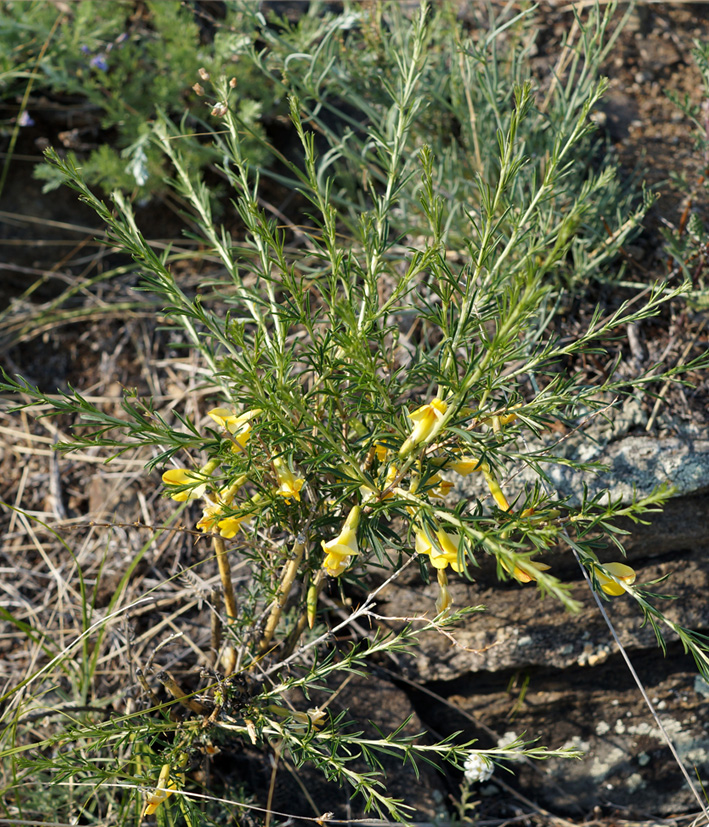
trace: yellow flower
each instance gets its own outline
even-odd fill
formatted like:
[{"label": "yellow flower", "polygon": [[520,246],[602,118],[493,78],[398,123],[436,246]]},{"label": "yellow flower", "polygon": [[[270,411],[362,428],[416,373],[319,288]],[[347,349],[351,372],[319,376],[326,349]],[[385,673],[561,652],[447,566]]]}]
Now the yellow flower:
[{"label": "yellow flower", "polygon": [[489,489],[496,503],[501,510],[506,511],[510,511],[510,506],[506,498],[487,463],[482,463],[481,468]]},{"label": "yellow flower", "polygon": [[239,415],[225,408],[216,408],[207,412],[211,418],[231,435],[233,442],[233,449],[237,452],[244,451],[252,428],[250,420],[261,412],[259,408]]},{"label": "yellow flower", "polygon": [[207,482],[198,482],[203,479],[203,475],[183,468],[177,468],[166,471],[162,476],[163,483],[169,486],[183,486],[192,483],[200,483],[191,488],[183,490],[171,495],[172,499],[178,502],[183,502],[199,498],[204,494],[207,487]]},{"label": "yellow flower", "polygon": [[[500,415],[493,415],[480,420],[479,424],[487,425],[492,427],[494,432],[498,434],[501,430],[501,427],[516,421],[518,417],[515,411]],[[513,406],[512,411],[516,408],[521,408],[524,404],[520,402]]]},{"label": "yellow flower", "polygon": [[[143,813],[143,817],[154,814],[157,809],[177,788],[177,778],[170,779],[171,768],[170,764],[166,764],[162,767],[155,791],[148,796]],[[184,784],[184,774],[179,773],[177,777]]]},{"label": "yellow flower", "polygon": [[466,476],[476,471],[481,470],[481,463],[473,457],[468,456],[464,456],[459,459],[446,464],[446,470],[450,469],[463,476]]},{"label": "yellow flower", "polygon": [[431,488],[428,488],[428,493],[431,497],[444,499],[453,487],[454,483],[442,479],[438,473],[428,478],[427,484]]},{"label": "yellow flower", "polygon": [[201,518],[195,527],[204,532],[211,532],[217,525],[222,508],[222,503],[215,503],[205,507]]},{"label": "yellow flower", "polygon": [[277,494],[284,497],[287,501],[293,498],[300,503],[300,491],[306,481],[302,478],[296,478],[282,457],[277,457],[273,462],[279,486]]},{"label": "yellow flower", "polygon": [[418,445],[431,441],[439,432],[448,406],[446,402],[436,397],[429,403],[409,414],[410,418],[415,424],[411,434],[401,447],[399,453],[399,457],[405,457]]},{"label": "yellow flower", "polygon": [[398,468],[393,464],[389,466],[384,482],[381,487],[381,490],[368,484],[360,486],[360,490],[363,502],[368,502],[375,498],[378,498],[383,501],[394,497],[393,490],[382,496],[382,492],[389,488],[394,482],[398,474]]},{"label": "yellow flower", "polygon": [[[391,486],[394,482],[398,474],[398,469],[393,463],[389,468],[384,482],[382,490],[385,490]],[[394,495],[393,491],[389,491],[382,499],[391,499]]]},{"label": "yellow flower", "polygon": [[321,546],[326,555],[323,564],[323,568],[329,576],[336,577],[343,573],[349,564],[351,556],[355,556],[359,554],[357,542],[357,532],[361,511],[360,506],[353,506],[338,536],[329,541],[321,541]]},{"label": "yellow flower", "polygon": [[442,480],[439,484],[437,488],[437,493],[433,495],[444,499],[450,492],[454,486],[454,483],[450,481]]},{"label": "yellow flower", "polygon": [[496,503],[501,510],[510,511],[510,506],[488,463],[479,461],[472,457],[466,456],[454,461],[446,463],[446,469],[449,469],[464,476],[476,471],[481,471],[487,483],[489,489]]},{"label": "yellow flower", "polygon": [[[550,570],[550,566],[542,563],[529,560],[515,564],[511,573],[516,580],[521,583],[527,583],[532,581],[536,581],[539,573],[545,571]],[[502,567],[508,572],[510,572],[510,564],[502,560]]]},{"label": "yellow flower", "polygon": [[218,523],[219,532],[221,536],[226,539],[231,539],[237,534],[241,527],[241,524],[248,519],[248,515],[244,515],[242,516],[233,516],[222,519]]},{"label": "yellow flower", "polygon": [[380,463],[385,462],[388,450],[386,446],[380,442],[376,442],[374,448],[376,457]]},{"label": "yellow flower", "polygon": [[[593,575],[605,593],[614,596],[622,595],[626,590],[621,583],[630,585],[634,583],[636,578],[636,572],[629,566],[622,563],[614,562],[603,564],[604,572],[599,566],[594,564],[593,569]],[[608,574],[614,576],[609,578]]]},{"label": "yellow flower", "polygon": [[462,538],[457,534],[450,534],[441,529],[436,532],[436,540],[433,544],[423,530],[416,531],[415,548],[417,553],[429,555],[433,566],[437,569],[445,569],[449,564],[456,572],[461,573],[463,568],[459,560],[459,549]]}]

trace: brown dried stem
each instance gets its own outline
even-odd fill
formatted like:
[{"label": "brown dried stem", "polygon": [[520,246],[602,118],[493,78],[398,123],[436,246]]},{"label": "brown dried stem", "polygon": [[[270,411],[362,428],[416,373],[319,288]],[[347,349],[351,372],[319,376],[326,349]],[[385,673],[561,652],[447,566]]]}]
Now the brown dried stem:
[{"label": "brown dried stem", "polygon": [[169,672],[165,670],[158,673],[156,677],[170,694],[183,705],[194,713],[204,715],[207,711],[204,706],[189,696],[180,686]]},{"label": "brown dried stem", "polygon": [[[213,541],[223,591],[226,614],[229,621],[235,620],[237,616],[237,607],[231,575],[231,570],[223,538],[214,534]],[[222,656],[222,663],[227,678],[233,671],[236,664],[236,654],[233,646],[228,646]]]}]

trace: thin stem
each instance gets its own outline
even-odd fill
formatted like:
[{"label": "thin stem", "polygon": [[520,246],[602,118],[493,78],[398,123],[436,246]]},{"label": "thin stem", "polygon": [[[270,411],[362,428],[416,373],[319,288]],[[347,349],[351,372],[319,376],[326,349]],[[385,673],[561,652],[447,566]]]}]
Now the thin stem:
[{"label": "thin stem", "polygon": [[162,671],[157,674],[157,678],[174,699],[178,700],[181,704],[191,711],[197,714],[205,714],[206,710],[204,706],[189,696],[177,682],[172,674],[167,671]]},{"label": "thin stem", "polygon": [[219,572],[223,590],[227,618],[231,621],[236,620],[237,616],[237,607],[231,575],[231,570],[223,538],[218,535],[214,535],[213,541]]},{"label": "thin stem", "polygon": [[263,652],[268,648],[283,611],[292,586],[303,558],[305,550],[305,542],[296,541],[292,550],[293,557],[286,563],[283,569],[279,586],[276,595],[275,601],[266,625],[263,636],[259,644],[259,649]]},{"label": "thin stem", "polygon": [[[224,541],[219,535],[214,535],[213,541],[224,597],[225,608],[228,621],[232,622],[237,619],[237,605],[234,592],[231,574],[231,569]],[[222,667],[226,677],[233,673],[237,662],[236,651],[232,645],[228,645],[222,655],[221,659]],[[218,633],[221,637],[221,623]]]}]

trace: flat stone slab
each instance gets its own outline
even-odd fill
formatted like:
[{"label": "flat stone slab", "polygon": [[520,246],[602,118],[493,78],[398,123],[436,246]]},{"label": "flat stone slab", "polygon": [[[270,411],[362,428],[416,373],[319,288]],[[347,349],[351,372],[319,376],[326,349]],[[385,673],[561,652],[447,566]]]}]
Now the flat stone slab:
[{"label": "flat stone slab", "polygon": [[[634,497],[648,496],[657,486],[664,484],[672,486],[676,497],[702,493],[709,490],[709,439],[689,437],[673,437],[659,438],[631,435],[604,445],[588,441],[580,442],[572,446],[559,445],[557,452],[553,447],[548,450],[567,460],[603,465],[598,471],[580,471],[566,465],[552,462],[544,464],[543,469],[549,479],[551,494],[559,498],[569,497],[571,504],[579,504],[585,484],[591,497],[608,488],[613,499],[621,498],[623,502],[630,503]],[[531,467],[523,467],[510,472],[510,479],[502,482],[507,498],[511,500],[529,487],[533,486],[538,477]],[[484,500],[489,496],[484,480],[474,474],[464,478],[456,478],[456,491],[463,496],[477,496]],[[535,452],[546,447],[536,443],[532,448]]]}]

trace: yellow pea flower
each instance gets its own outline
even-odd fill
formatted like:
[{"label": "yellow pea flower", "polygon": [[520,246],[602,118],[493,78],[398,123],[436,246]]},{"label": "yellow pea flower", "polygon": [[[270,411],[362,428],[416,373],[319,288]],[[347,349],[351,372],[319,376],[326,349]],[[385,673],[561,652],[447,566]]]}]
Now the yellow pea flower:
[{"label": "yellow pea flower", "polygon": [[[621,583],[630,585],[634,583],[636,578],[636,573],[633,568],[625,564],[616,562],[603,564],[604,571],[597,565],[593,565],[593,575],[598,582],[602,590],[607,594],[613,596],[618,596],[624,594],[626,590]],[[618,583],[613,577],[622,582]],[[609,578],[608,574],[614,576]]]},{"label": "yellow pea flower", "polygon": [[450,469],[463,476],[466,476],[476,471],[481,470],[481,463],[473,457],[468,456],[464,456],[459,459],[446,464],[446,470]]},{"label": "yellow pea flower", "polygon": [[442,421],[448,406],[446,402],[436,397],[429,403],[420,407],[413,412],[409,413],[409,417],[415,424],[411,434],[400,448],[399,457],[405,457],[417,446],[431,441],[441,429]]},{"label": "yellow pea flower", "polygon": [[510,506],[488,463],[479,461],[472,457],[466,456],[452,462],[446,463],[446,468],[465,476],[476,471],[481,471],[487,483],[489,489],[496,503],[501,510],[510,511]]},{"label": "yellow pea flower", "polygon": [[450,492],[454,486],[454,483],[450,481],[442,480],[439,484],[437,488],[437,492],[434,496],[445,498]]},{"label": "yellow pea flower", "polygon": [[164,764],[161,770],[155,791],[148,796],[142,817],[153,814],[157,809],[177,788],[177,780],[178,778],[184,784],[184,774],[178,773],[177,779],[176,778],[170,778],[171,764]]},{"label": "yellow pea flower", "polygon": [[[204,532],[212,532],[223,522],[234,520],[235,518],[222,519],[224,509],[230,506],[237,492],[247,479],[247,475],[241,475],[230,484],[220,489],[214,500],[209,494],[204,497],[207,502],[201,518],[197,524],[197,528]],[[219,532],[224,536],[229,538],[234,536],[239,527],[237,523],[237,528],[229,535]],[[243,521],[247,517],[240,517],[237,522]]]},{"label": "yellow pea flower", "polygon": [[354,506],[349,513],[338,536],[329,541],[321,541],[321,546],[326,555],[323,564],[323,568],[329,576],[336,577],[344,572],[350,562],[350,557],[358,555],[357,533],[361,512],[361,506]]},{"label": "yellow pea flower", "polygon": [[493,498],[500,509],[504,511],[510,511],[510,506],[506,498],[487,463],[482,463],[481,469]]},{"label": "yellow pea flower", "polygon": [[375,453],[377,460],[381,463],[385,462],[388,450],[384,444],[377,442],[374,447]]},{"label": "yellow pea flower", "polygon": [[[163,483],[169,486],[180,486],[195,482],[202,478],[194,472],[183,468],[173,468],[163,473],[162,478]],[[201,483],[188,490],[183,490],[171,495],[172,499],[178,502],[184,502],[202,497],[208,484]]]},{"label": "yellow pea flower", "polygon": [[526,583],[537,580],[537,575],[541,572],[550,570],[551,566],[535,561],[527,560],[522,563],[515,565],[510,573],[510,564],[502,560],[502,567],[508,572],[520,583]]},{"label": "yellow pea flower", "polygon": [[430,477],[427,482],[427,486],[431,486],[427,492],[431,497],[444,499],[447,496],[454,485],[454,483],[442,479],[438,473]]},{"label": "yellow pea flower", "polygon": [[262,412],[259,408],[239,415],[225,408],[215,408],[207,412],[212,419],[229,433],[233,441],[233,449],[237,452],[244,451],[252,428],[250,420]]},{"label": "yellow pea flower", "polygon": [[492,427],[495,433],[499,433],[502,427],[515,421],[519,417],[513,410],[523,407],[523,403],[520,402],[513,406],[510,413],[490,416],[480,420],[479,424],[487,425]]},{"label": "yellow pea flower", "polygon": [[222,519],[218,523],[219,532],[220,536],[226,539],[232,539],[237,534],[241,527],[241,524],[248,519],[248,515],[244,515],[242,516],[233,516]]},{"label": "yellow pea flower", "polygon": [[457,558],[462,538],[457,534],[450,534],[441,528],[435,533],[436,540],[433,544],[423,530],[417,530],[415,537],[415,548],[417,553],[428,555],[435,569],[445,569],[449,564],[458,574],[464,569]]},{"label": "yellow pea flower", "polygon": [[284,497],[287,501],[293,498],[300,503],[300,491],[306,481],[302,478],[296,478],[282,457],[277,457],[273,462],[279,486],[277,494]]},{"label": "yellow pea flower", "polygon": [[240,529],[242,523],[248,519],[248,515],[238,516],[232,516],[220,519],[223,508],[223,504],[220,503],[208,506],[203,511],[203,516],[197,524],[197,528],[204,532],[211,532],[218,528],[220,536],[226,539],[230,539],[234,537]]},{"label": "yellow pea flower", "polygon": [[202,516],[196,526],[200,530],[206,533],[212,531],[217,526],[222,509],[222,503],[214,503],[204,507]]},{"label": "yellow pea flower", "polygon": [[188,490],[183,490],[171,495],[172,499],[179,502],[183,502],[199,498],[203,496],[207,488],[207,481],[205,478],[210,476],[216,469],[219,465],[219,459],[213,459],[209,461],[197,472],[182,468],[178,468],[170,469],[162,474],[162,482],[168,486],[183,486],[192,483],[198,483]]}]

